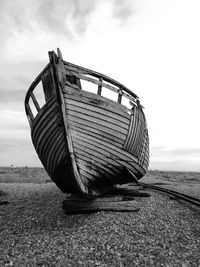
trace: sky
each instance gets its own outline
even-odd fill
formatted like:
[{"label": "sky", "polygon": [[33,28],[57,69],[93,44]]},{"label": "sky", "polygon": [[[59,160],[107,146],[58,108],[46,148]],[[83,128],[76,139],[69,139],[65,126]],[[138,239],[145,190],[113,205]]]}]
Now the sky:
[{"label": "sky", "polygon": [[200,171],[200,123],[199,119],[200,111],[200,15],[200,0],[96,0],[0,0],[0,126],[0,166],[42,166],[31,142],[29,125],[24,110],[24,100],[27,89],[35,78],[48,63],[48,51],[55,50],[59,47],[65,60],[107,75],[119,81],[138,95],[143,106],[148,125],[150,141],[150,169],[167,170]]}]

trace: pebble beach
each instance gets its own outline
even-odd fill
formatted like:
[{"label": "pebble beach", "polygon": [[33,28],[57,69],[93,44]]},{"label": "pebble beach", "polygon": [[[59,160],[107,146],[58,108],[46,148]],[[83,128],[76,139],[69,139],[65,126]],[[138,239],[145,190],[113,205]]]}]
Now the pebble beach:
[{"label": "pebble beach", "polygon": [[[145,198],[140,197],[133,200],[141,210],[134,212],[99,212],[84,214],[65,214],[62,208],[62,202],[66,197],[49,179],[42,169],[5,169],[0,170],[0,199],[8,202],[0,207],[0,266],[127,266],[200,266],[200,209],[182,201],[172,200],[168,196],[146,189],[151,196]],[[168,179],[160,174],[149,172],[143,181],[163,182],[167,182],[172,189],[173,180]],[[187,188],[191,194],[194,190],[194,195],[198,196],[200,183],[197,177],[196,183],[182,183],[182,190]],[[174,189],[178,188],[180,182],[174,184]]]}]

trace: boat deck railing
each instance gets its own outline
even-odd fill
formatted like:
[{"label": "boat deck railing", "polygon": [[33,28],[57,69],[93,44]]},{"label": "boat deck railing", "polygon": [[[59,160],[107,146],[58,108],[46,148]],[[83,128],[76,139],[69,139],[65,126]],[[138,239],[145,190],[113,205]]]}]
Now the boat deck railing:
[{"label": "boat deck railing", "polygon": [[[81,81],[86,81],[97,85],[97,91],[93,92],[100,96],[102,96],[102,89],[105,88],[118,94],[117,101],[120,104],[122,104],[122,96],[129,100],[131,106],[141,106],[139,100],[138,96],[126,87],[115,80],[110,78],[109,77],[97,72],[81,67],[77,65],[62,61],[66,78],[66,85],[72,85],[68,80],[69,77],[75,77],[79,82],[79,84],[72,84],[77,89],[81,90]],[[28,90],[25,99],[25,108],[29,123],[31,127],[36,116],[44,105],[50,98],[51,94],[47,93],[48,88],[44,89],[44,77],[51,74],[51,80],[53,83],[53,75],[50,62],[44,69],[37,77],[31,85]],[[41,107],[35,93],[34,92],[40,82],[42,82],[43,92],[45,101]],[[32,102],[30,106],[30,98]],[[33,102],[34,107],[31,106]],[[33,113],[33,107],[35,111]],[[128,110],[132,110],[129,107]],[[50,86],[53,87],[53,85]],[[55,96],[55,91],[54,94]]]},{"label": "boat deck railing", "polygon": [[[28,90],[25,99],[25,109],[26,113],[30,126],[32,126],[33,121],[37,114],[41,109],[44,105],[42,106],[41,107],[36,96],[34,93],[34,91],[38,86],[38,85],[42,80],[43,75],[49,70],[50,70],[50,62],[36,78],[31,85]],[[30,101],[31,99],[34,106],[34,107],[31,107]],[[33,108],[36,110],[36,114],[34,114],[33,109]],[[45,99],[45,94],[44,97]]]},{"label": "boat deck railing", "polygon": [[97,95],[101,96],[103,87],[108,89],[118,94],[118,97],[117,102],[121,104],[122,102],[122,97],[126,98],[132,102],[132,104],[140,105],[139,101],[139,97],[129,89],[122,84],[111,78],[107,76],[97,72],[70,63],[64,61],[64,64],[66,75],[75,76],[75,77],[80,79],[81,80],[87,81],[97,85]]}]

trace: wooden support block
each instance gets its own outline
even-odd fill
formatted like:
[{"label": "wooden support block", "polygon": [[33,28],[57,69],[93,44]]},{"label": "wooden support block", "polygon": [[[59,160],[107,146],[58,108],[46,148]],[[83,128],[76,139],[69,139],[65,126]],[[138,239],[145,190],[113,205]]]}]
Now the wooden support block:
[{"label": "wooden support block", "polygon": [[63,208],[66,214],[88,213],[100,211],[111,211],[128,212],[132,212],[139,211],[138,203],[136,201],[132,200],[125,200],[127,199],[119,196],[114,197],[110,196],[100,197],[92,200],[74,196],[76,197],[71,196],[67,198],[67,199],[63,201]]}]

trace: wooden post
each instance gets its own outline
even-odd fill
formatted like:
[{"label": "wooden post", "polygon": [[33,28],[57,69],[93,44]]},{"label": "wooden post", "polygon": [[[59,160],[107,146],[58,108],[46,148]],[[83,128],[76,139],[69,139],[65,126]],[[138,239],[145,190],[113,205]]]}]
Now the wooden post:
[{"label": "wooden post", "polygon": [[31,92],[30,95],[37,110],[38,113],[40,111],[40,107],[38,102],[33,92]]},{"label": "wooden post", "polygon": [[97,94],[100,95],[101,95],[102,89],[102,77],[100,77],[99,80],[99,82]]},{"label": "wooden post", "polygon": [[123,93],[121,88],[119,88],[118,99],[118,103],[122,104],[121,103],[122,97],[122,93]]},{"label": "wooden post", "polygon": [[28,103],[26,103],[26,112],[30,127],[32,127],[32,121],[34,120],[34,116]]}]

